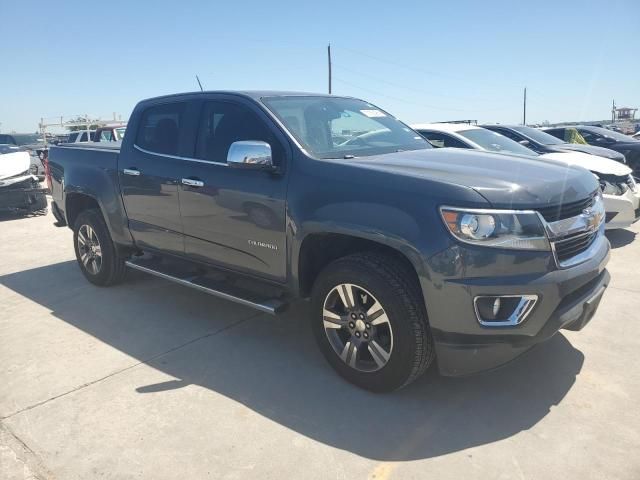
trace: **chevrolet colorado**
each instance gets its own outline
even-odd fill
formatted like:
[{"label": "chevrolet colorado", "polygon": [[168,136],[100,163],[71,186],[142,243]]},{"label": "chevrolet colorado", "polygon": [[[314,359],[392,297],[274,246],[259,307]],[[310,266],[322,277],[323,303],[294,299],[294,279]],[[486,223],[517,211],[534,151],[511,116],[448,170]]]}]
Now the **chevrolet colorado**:
[{"label": "chevrolet colorado", "polygon": [[468,374],[502,365],[563,329],[579,330],[591,319],[608,284],[609,243],[604,235],[604,211],[597,179],[582,168],[543,161],[475,151],[433,149],[420,135],[375,105],[353,98],[299,93],[227,91],[179,94],[144,100],[135,107],[123,142],[52,146],[47,168],[57,226],[70,225],[79,268],[90,282],[104,287],[122,280],[127,268],[137,269],[275,315],[296,299],[311,299],[311,328],[328,363],[343,377],[361,387],[375,391],[391,391],[412,382],[435,361],[443,375]]}]

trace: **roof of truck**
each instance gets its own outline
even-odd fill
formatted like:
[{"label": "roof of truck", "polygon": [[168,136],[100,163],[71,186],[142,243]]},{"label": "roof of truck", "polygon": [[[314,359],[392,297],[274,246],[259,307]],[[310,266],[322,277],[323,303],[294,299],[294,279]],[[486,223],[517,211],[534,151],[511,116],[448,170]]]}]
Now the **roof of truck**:
[{"label": "roof of truck", "polygon": [[308,92],[288,91],[268,90],[208,90],[203,92],[198,91],[177,93],[173,94],[149,98],[143,101],[152,101],[162,99],[187,95],[200,95],[216,93],[217,94],[224,94],[237,95],[251,98],[257,100],[264,97],[291,96],[330,96],[329,94],[325,94]]}]

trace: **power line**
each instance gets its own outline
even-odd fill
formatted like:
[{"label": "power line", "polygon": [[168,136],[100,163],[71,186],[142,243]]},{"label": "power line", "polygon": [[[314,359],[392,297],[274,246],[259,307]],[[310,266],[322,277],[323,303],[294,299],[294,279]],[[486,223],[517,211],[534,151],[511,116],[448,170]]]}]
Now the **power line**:
[{"label": "power line", "polygon": [[397,101],[409,104],[421,106],[427,108],[439,110],[444,110],[457,111],[462,112],[467,110],[424,104],[420,103],[413,100],[409,100],[381,93],[378,91],[374,90],[354,84],[341,78],[334,76],[334,79],[346,85],[348,85],[359,90],[365,91],[375,95],[391,99]]},{"label": "power line", "polygon": [[[454,74],[446,73],[439,71],[430,70],[419,67],[408,65],[395,61],[376,56],[350,48],[342,46],[340,46],[340,49],[348,51],[361,56],[370,58],[379,62],[385,63],[406,69],[411,70],[428,75],[459,80],[465,82],[469,82],[469,77],[465,76],[459,76]],[[508,85],[512,87],[520,89],[521,85],[509,83],[503,83],[503,85]]]},{"label": "power line", "polygon": [[[498,101],[484,97],[463,97],[434,93],[413,87],[407,86],[392,82],[382,78],[360,72],[340,64],[333,62],[333,65],[341,69],[384,84],[405,90],[409,90],[418,93],[442,98],[465,101],[485,101],[495,103]],[[484,111],[504,110],[504,107],[498,108],[483,108]]]}]

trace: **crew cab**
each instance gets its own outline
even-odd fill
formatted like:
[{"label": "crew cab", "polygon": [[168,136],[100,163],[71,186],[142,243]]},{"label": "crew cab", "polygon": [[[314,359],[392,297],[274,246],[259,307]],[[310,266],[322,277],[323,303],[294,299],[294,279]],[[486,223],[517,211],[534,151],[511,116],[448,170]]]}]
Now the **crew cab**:
[{"label": "crew cab", "polygon": [[[587,154],[577,151],[561,150],[538,154],[529,143],[525,144],[513,140],[511,135],[506,136],[493,129],[456,123],[436,123],[434,124],[416,124],[411,126],[434,146],[438,147],[469,148],[513,155],[521,155],[559,162],[568,165],[578,165],[588,169],[596,176],[601,186],[606,214],[605,221],[605,229],[617,229],[629,227],[640,218],[640,191],[629,167],[619,162],[592,154]],[[549,136],[541,132],[537,132],[542,135]]]},{"label": "crew cab", "polygon": [[51,148],[48,171],[57,226],[70,225],[78,264],[87,280],[102,287],[121,282],[128,267],[275,315],[297,300],[310,299],[310,324],[319,347],[329,364],[343,377],[361,387],[375,391],[391,391],[414,381],[436,360],[442,375],[468,374],[502,365],[563,329],[580,330],[592,318],[608,284],[609,243],[604,235],[604,210],[598,181],[584,168],[476,151],[434,149],[416,132],[373,104],[353,98],[301,93],[224,91],[187,93],[144,100],[134,108],[123,143],[68,144]]}]

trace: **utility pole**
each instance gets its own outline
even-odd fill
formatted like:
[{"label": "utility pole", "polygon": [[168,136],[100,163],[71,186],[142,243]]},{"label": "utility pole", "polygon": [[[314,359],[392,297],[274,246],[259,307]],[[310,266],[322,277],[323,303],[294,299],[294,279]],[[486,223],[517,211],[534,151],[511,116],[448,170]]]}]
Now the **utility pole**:
[{"label": "utility pole", "polygon": [[615,98],[612,102],[612,123],[615,123],[615,108],[616,110],[615,103]]},{"label": "utility pole", "polygon": [[526,126],[526,112],[527,94],[527,90],[525,86],[524,90],[523,109],[523,126]]},{"label": "utility pole", "polygon": [[332,69],[331,52],[331,48],[329,43],[327,48],[328,60],[328,93],[332,95]]}]

